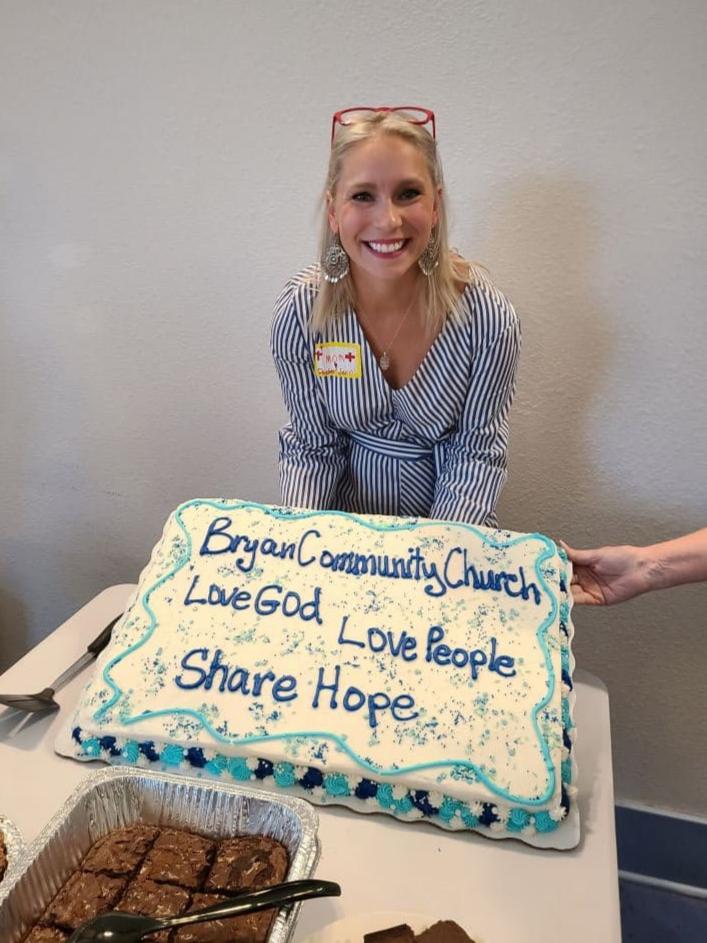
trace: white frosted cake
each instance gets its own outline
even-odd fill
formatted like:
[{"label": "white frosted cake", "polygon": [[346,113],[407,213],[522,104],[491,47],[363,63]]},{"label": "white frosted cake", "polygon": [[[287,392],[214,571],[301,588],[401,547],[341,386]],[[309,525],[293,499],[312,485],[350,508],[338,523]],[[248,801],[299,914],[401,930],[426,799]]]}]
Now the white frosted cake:
[{"label": "white frosted cake", "polygon": [[386,812],[404,820],[423,819],[449,829],[471,829],[497,837],[518,837],[536,844],[567,846],[567,839],[559,839],[574,796],[572,672],[569,565],[552,540],[539,534],[519,534],[456,523],[280,508],[242,501],[193,500],[180,506],[170,517],[131,602],[83,695],[60,750],[83,760],[98,759],[253,783],[302,795],[314,802],[346,804],[360,811]]}]

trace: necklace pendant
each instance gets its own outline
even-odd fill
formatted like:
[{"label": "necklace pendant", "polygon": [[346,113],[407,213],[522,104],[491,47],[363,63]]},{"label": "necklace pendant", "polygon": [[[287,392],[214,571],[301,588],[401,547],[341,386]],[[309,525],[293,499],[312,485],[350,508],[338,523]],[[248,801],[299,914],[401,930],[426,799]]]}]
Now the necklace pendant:
[{"label": "necklace pendant", "polygon": [[390,360],[387,352],[383,351],[379,360],[379,364],[380,368],[384,371],[388,369],[390,365]]}]

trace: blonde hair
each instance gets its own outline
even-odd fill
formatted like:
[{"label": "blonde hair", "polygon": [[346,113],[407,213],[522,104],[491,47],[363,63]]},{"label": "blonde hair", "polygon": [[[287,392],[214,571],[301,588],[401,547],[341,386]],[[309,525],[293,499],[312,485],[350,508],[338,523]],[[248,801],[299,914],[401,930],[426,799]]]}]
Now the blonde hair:
[{"label": "blonde hair", "polygon": [[[460,285],[474,281],[474,270],[470,263],[449,248],[447,219],[442,169],[434,138],[423,128],[394,113],[384,112],[371,112],[352,123],[339,127],[333,142],[323,197],[323,215],[318,258],[323,259],[334,240],[328,218],[327,197],[334,196],[340,177],[344,158],[350,149],[357,144],[382,134],[396,135],[414,145],[422,155],[435,190],[440,192],[437,223],[433,231],[434,247],[437,251],[438,263],[428,277],[419,272],[424,316],[427,329],[439,330],[448,315],[454,317],[460,293]],[[352,278],[348,275],[339,282],[333,285],[320,276],[318,293],[311,312],[310,326],[313,332],[324,332],[328,324],[342,315],[350,307],[355,305],[355,292]]]}]

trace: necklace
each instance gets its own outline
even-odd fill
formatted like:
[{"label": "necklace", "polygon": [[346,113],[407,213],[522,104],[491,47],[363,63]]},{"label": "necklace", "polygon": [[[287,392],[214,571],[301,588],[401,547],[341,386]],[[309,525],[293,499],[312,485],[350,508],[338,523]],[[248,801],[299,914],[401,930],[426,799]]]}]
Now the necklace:
[{"label": "necklace", "polygon": [[398,336],[412,309],[416,299],[413,296],[412,300],[401,319],[395,332],[385,347],[382,351],[378,361],[379,366],[382,371],[386,371],[390,366],[390,357],[389,355],[392,350],[393,345]]}]

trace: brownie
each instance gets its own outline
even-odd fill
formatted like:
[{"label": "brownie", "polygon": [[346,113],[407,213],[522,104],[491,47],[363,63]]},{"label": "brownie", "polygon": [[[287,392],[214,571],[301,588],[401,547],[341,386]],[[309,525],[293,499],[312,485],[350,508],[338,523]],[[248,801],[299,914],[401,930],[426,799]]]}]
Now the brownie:
[{"label": "brownie", "polygon": [[73,874],[51,902],[43,915],[41,923],[47,925],[54,925],[62,929],[73,930],[89,919],[112,909],[124,890],[126,879],[100,874],[79,871]]},{"label": "brownie", "polygon": [[29,935],[25,937],[23,943],[65,943],[69,938],[68,934],[55,928],[41,927],[36,926],[30,931]]},{"label": "brownie", "polygon": [[371,932],[364,935],[364,943],[475,943],[456,922],[449,920],[444,920],[437,922],[416,936],[408,924],[403,924]]},{"label": "brownie", "polygon": [[98,841],[91,849],[80,866],[83,871],[104,872],[115,875],[131,874],[136,869],[160,831],[155,827],[138,824],[113,831]]},{"label": "brownie", "polygon": [[417,935],[417,943],[474,943],[464,930],[455,922],[450,920],[443,920],[435,923],[420,934]]},{"label": "brownie", "polygon": [[[177,916],[183,913],[190,903],[191,895],[189,891],[173,885],[142,879],[137,879],[129,884],[123,896],[114,909],[118,911],[148,916],[161,917]],[[149,935],[146,939],[166,943],[169,939],[169,931],[163,931]]]},{"label": "brownie", "polygon": [[195,889],[199,887],[210,864],[214,848],[214,842],[201,836],[173,829],[165,829],[158,837],[145,858],[139,873],[139,877],[172,884],[177,884],[190,889]]},{"label": "brownie", "polygon": [[364,935],[364,943],[415,943],[415,934],[408,924],[402,924],[369,933]]},{"label": "brownie", "polygon": [[235,892],[274,885],[284,880],[288,869],[288,854],[284,846],[274,839],[264,836],[245,835],[225,840],[219,843],[211,870],[204,886],[205,891]]},{"label": "brownie", "polygon": [[0,880],[2,879],[6,870],[8,861],[7,860],[7,853],[4,838],[2,831],[0,831]]},{"label": "brownie", "polygon": [[[86,855],[79,869],[70,876],[22,943],[67,943],[70,933],[85,922],[110,910],[159,917],[177,916],[203,908],[246,890],[269,886],[285,879],[289,865],[288,854],[284,844],[266,836],[244,835],[218,841],[178,829],[135,824],[112,832],[98,840]],[[145,937],[148,943],[264,943],[278,908],[265,911],[171,930],[158,931]]]},{"label": "brownie", "polygon": [[[179,928],[173,935],[174,943],[264,943],[276,912],[274,909],[223,919],[216,919],[203,923]],[[228,898],[222,895],[198,893],[193,896],[192,902],[187,912],[199,910]]]}]

